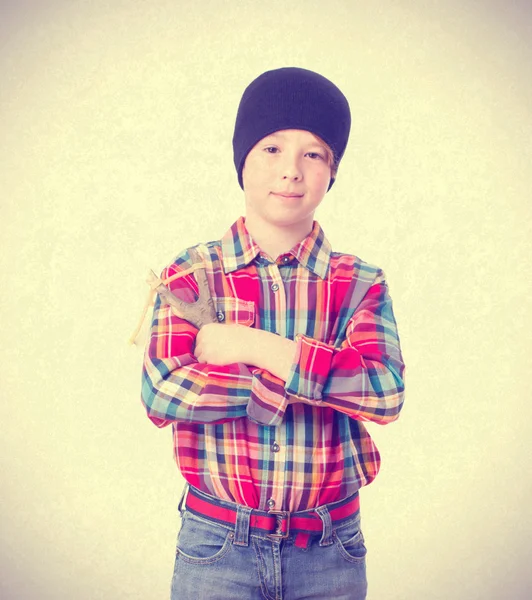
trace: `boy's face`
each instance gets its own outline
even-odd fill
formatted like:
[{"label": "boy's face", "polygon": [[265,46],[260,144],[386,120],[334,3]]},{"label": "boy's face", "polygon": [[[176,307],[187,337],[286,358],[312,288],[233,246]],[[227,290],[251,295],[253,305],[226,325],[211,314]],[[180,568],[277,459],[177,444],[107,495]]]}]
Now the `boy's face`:
[{"label": "boy's face", "polygon": [[260,140],[247,155],[242,173],[246,205],[246,218],[284,227],[290,226],[305,227],[310,231],[315,211],[321,202],[329,186],[331,170],[328,164],[326,147],[309,131],[292,129],[278,131]]}]

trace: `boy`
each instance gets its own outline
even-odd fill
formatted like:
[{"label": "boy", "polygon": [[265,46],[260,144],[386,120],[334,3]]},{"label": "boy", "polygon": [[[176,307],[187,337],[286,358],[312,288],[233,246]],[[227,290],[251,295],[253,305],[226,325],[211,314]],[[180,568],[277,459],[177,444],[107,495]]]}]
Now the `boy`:
[{"label": "boy", "polygon": [[[385,424],[397,418],[403,402],[403,361],[390,297],[383,272],[353,255],[334,252],[313,214],[333,183],[350,131],[350,109],[344,95],[333,83],[311,70],[284,68],[263,73],[246,88],[239,106],[233,140],[235,166],[245,198],[246,211],[219,241],[195,245],[206,273],[218,320],[197,329],[157,299],[144,363],[142,396],[149,418],[160,428],[172,423],[175,459],[188,487],[177,546],[171,599],[267,599],[326,598],[362,599],[366,597],[365,548],[360,522],[358,489],[375,479],[381,459],[362,421]],[[194,303],[198,294],[190,248],[181,253],[161,276],[176,297]]]}]

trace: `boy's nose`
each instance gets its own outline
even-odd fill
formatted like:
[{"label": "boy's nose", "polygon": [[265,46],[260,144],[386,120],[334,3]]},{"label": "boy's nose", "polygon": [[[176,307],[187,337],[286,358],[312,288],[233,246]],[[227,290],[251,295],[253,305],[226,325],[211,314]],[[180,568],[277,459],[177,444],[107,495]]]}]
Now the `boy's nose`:
[{"label": "boy's nose", "polygon": [[302,173],[300,168],[296,160],[288,160],[283,164],[282,171],[282,178],[296,181],[302,179]]}]

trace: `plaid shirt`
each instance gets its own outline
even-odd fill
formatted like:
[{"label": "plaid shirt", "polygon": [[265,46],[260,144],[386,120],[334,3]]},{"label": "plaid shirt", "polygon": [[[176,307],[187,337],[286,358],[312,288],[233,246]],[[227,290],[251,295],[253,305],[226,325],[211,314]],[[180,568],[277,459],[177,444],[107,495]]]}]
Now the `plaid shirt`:
[{"label": "plaid shirt", "polygon": [[[404,367],[391,301],[383,271],[350,254],[334,253],[317,221],[308,237],[273,262],[262,252],[246,230],[244,217],[238,219],[221,240],[195,246],[203,259],[210,288],[219,320],[262,329],[298,342],[287,382],[263,369],[237,362],[226,366],[198,363],[193,353],[197,329],[156,298],[150,338],[145,353],[142,383],[142,399],[150,419],[160,428],[172,423],[175,460],[186,481],[206,493],[254,508],[299,511],[345,498],[373,480],[380,467],[380,455],[362,422],[389,423],[397,418],[404,398]],[[175,295],[188,302],[196,301],[198,289],[193,273],[179,276],[193,265],[186,249],[160,275]]]}]

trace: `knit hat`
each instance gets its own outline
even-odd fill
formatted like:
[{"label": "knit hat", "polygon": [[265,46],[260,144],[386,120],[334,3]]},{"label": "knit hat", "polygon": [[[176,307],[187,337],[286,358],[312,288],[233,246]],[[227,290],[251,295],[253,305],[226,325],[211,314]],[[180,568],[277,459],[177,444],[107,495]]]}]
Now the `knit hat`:
[{"label": "knit hat", "polygon": [[[321,75],[309,70],[293,67],[287,67],[265,72],[249,84],[242,97],[238,109],[233,139],[234,163],[237,171],[239,184],[243,190],[242,172],[246,156],[258,141],[276,131],[287,129],[299,129],[306,130],[320,137],[329,145],[333,152],[335,165],[338,165],[344,153],[349,136],[351,120],[348,101],[340,90],[330,81]],[[335,179],[330,179],[329,190]]]}]

